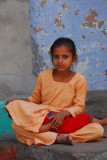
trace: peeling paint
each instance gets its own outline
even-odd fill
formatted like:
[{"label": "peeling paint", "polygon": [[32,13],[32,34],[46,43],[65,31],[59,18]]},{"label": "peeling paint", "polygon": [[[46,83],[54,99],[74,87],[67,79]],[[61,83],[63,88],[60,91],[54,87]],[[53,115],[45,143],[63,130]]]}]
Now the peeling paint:
[{"label": "peeling paint", "polygon": [[103,50],[105,53],[105,49],[106,48],[102,47],[102,43],[101,42],[99,47],[103,53]]},{"label": "peeling paint", "polygon": [[102,43],[95,42],[92,44],[91,45],[92,48],[97,48],[101,49],[102,52],[105,52],[106,48],[104,47]]},{"label": "peeling paint", "polygon": [[79,50],[77,50],[77,54],[78,56],[82,54],[83,53]]},{"label": "peeling paint", "polygon": [[89,66],[88,67],[89,62],[89,58],[87,56],[86,59],[84,62],[81,62],[77,63],[77,66],[75,68],[76,71],[78,71],[83,74],[85,71],[93,67]]},{"label": "peeling paint", "polygon": [[[94,2],[90,1],[89,0],[86,4],[86,0],[80,1],[74,1],[56,0],[52,0],[45,2],[44,0],[44,7],[41,7],[41,1],[34,0],[30,0],[30,20],[31,32],[31,36],[34,42],[32,43],[33,52],[32,56],[33,58],[33,73],[38,74],[42,70],[48,68],[52,68],[52,66],[49,53],[49,49],[51,45],[57,38],[62,36],[67,37],[73,39],[76,45],[78,58],[78,62],[76,66],[74,64],[73,69],[81,73],[85,76],[88,83],[88,90],[104,90],[107,88],[107,84],[104,82],[107,76],[103,73],[106,69],[107,64],[106,59],[107,59],[106,48],[106,44],[107,32],[106,28],[107,24],[106,15],[107,10],[104,8],[107,3],[105,0],[99,1],[95,0]],[[33,45],[37,45],[35,48]],[[99,73],[99,78],[98,76]]]},{"label": "peeling paint", "polygon": [[98,28],[96,27],[100,28],[102,28],[100,27],[104,24],[104,20],[99,20],[99,21],[94,18],[98,17],[98,13],[94,10],[90,9],[90,14],[92,15],[84,14],[83,15],[85,20],[82,25],[85,27],[92,28]]},{"label": "peeling paint", "polygon": [[83,46],[83,51],[86,51],[86,46]]},{"label": "peeling paint", "polygon": [[40,55],[38,48],[39,47],[37,43],[35,42],[33,38],[31,38],[31,43],[33,47],[32,50],[32,62],[33,72],[37,77],[39,73],[42,69],[40,69],[44,67],[42,66],[47,66],[47,65],[44,60],[42,56],[43,55]]},{"label": "peeling paint", "polygon": [[65,2],[66,3],[62,4],[62,8],[65,10],[70,10],[70,6]]},{"label": "peeling paint", "polygon": [[40,28],[34,28],[33,31],[35,33],[41,32],[42,30],[42,28],[38,27]]},{"label": "peeling paint", "polygon": [[98,28],[101,28],[102,25],[104,25],[104,20],[100,20],[102,21],[98,22]]},{"label": "peeling paint", "polygon": [[107,77],[107,70],[105,70],[105,74]]},{"label": "peeling paint", "polygon": [[45,53],[50,53],[50,49],[51,45],[47,46],[48,47],[45,46],[42,50],[42,52]]},{"label": "peeling paint", "polygon": [[85,39],[86,38],[85,35],[82,35],[82,38]]},{"label": "peeling paint", "polygon": [[73,34],[69,34],[66,36],[70,38],[72,35]]},{"label": "peeling paint", "polygon": [[75,15],[78,15],[79,11],[79,8],[77,8],[76,12],[75,10]]},{"label": "peeling paint", "polygon": [[42,0],[41,5],[43,7],[46,5],[47,1],[48,0]]},{"label": "peeling paint", "polygon": [[62,15],[60,9],[58,13],[58,18],[54,19],[54,24],[57,26],[61,27],[61,28],[65,29],[65,24],[61,24],[61,19]]},{"label": "peeling paint", "polygon": [[101,47],[101,51],[104,51],[105,53],[105,48]]},{"label": "peeling paint", "polygon": [[92,30],[91,33],[95,33],[95,30]]},{"label": "peeling paint", "polygon": [[106,37],[107,39],[107,30],[105,29],[100,30],[102,31],[102,32]]}]

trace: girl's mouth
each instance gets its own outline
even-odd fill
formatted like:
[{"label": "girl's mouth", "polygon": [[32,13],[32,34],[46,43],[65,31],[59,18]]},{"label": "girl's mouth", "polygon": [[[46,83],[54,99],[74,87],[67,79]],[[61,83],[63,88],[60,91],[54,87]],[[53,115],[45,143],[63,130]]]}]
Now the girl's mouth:
[{"label": "girl's mouth", "polygon": [[58,68],[60,68],[64,67],[64,65],[57,65]]}]

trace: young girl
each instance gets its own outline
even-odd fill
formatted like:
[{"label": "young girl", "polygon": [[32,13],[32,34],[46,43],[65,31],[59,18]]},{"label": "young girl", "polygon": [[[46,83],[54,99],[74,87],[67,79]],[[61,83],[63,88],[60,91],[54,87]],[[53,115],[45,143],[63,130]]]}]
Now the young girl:
[{"label": "young girl", "polygon": [[[86,114],[81,114],[85,108],[85,100],[87,89],[87,83],[84,77],[79,73],[75,73],[70,71],[71,65],[77,61],[76,49],[74,42],[68,38],[58,38],[53,44],[50,49],[51,56],[53,65],[54,65],[55,69],[51,69],[41,72],[38,77],[35,86],[32,96],[22,100],[14,99],[8,100],[6,107],[6,109],[9,113],[13,119],[12,126],[18,140],[23,143],[30,145],[35,144],[36,146],[44,144],[49,145],[55,143],[65,143],[73,145],[75,141],[76,142],[80,142],[93,141],[98,139],[103,136],[104,129],[100,124],[104,125],[107,124],[107,118],[101,121],[94,118],[90,115]],[[95,123],[89,123],[93,121]]]}]

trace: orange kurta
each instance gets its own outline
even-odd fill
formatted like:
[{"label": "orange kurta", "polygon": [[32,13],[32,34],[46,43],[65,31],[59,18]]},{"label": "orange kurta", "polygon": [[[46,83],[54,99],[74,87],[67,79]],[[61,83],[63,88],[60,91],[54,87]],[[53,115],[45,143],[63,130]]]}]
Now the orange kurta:
[{"label": "orange kurta", "polygon": [[[41,126],[47,113],[50,111],[59,112],[64,110],[68,110],[72,115],[73,117],[77,116],[83,112],[85,108],[85,100],[87,89],[87,83],[84,77],[80,73],[76,73],[74,77],[68,82],[58,82],[54,80],[52,75],[53,71],[53,69],[48,69],[50,70],[43,71],[39,74],[32,96],[27,98],[31,101],[30,102],[26,102],[21,100],[16,100],[8,104],[6,107],[10,113],[13,119],[13,123],[12,125],[13,129],[15,132],[18,140],[23,143],[27,143],[29,145],[33,144],[38,145],[44,144],[48,145],[54,143],[57,135],[57,133],[50,132],[39,133],[39,129]],[[75,142],[83,142],[100,138],[102,134],[103,134],[103,129],[99,124],[95,123],[94,125],[90,124],[77,131],[73,133],[71,133],[73,137]],[[94,133],[92,135],[93,129],[94,127],[94,131],[95,133],[98,128],[102,131],[100,134],[95,135]],[[89,137],[87,133],[87,131],[89,133]],[[90,135],[91,132],[91,137]]]}]

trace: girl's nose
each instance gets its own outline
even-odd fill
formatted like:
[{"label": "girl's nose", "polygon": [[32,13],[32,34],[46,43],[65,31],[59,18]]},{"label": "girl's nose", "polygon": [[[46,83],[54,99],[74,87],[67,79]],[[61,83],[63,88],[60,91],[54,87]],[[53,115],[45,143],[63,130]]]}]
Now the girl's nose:
[{"label": "girl's nose", "polygon": [[62,62],[62,58],[60,56],[59,58],[59,62]]}]

